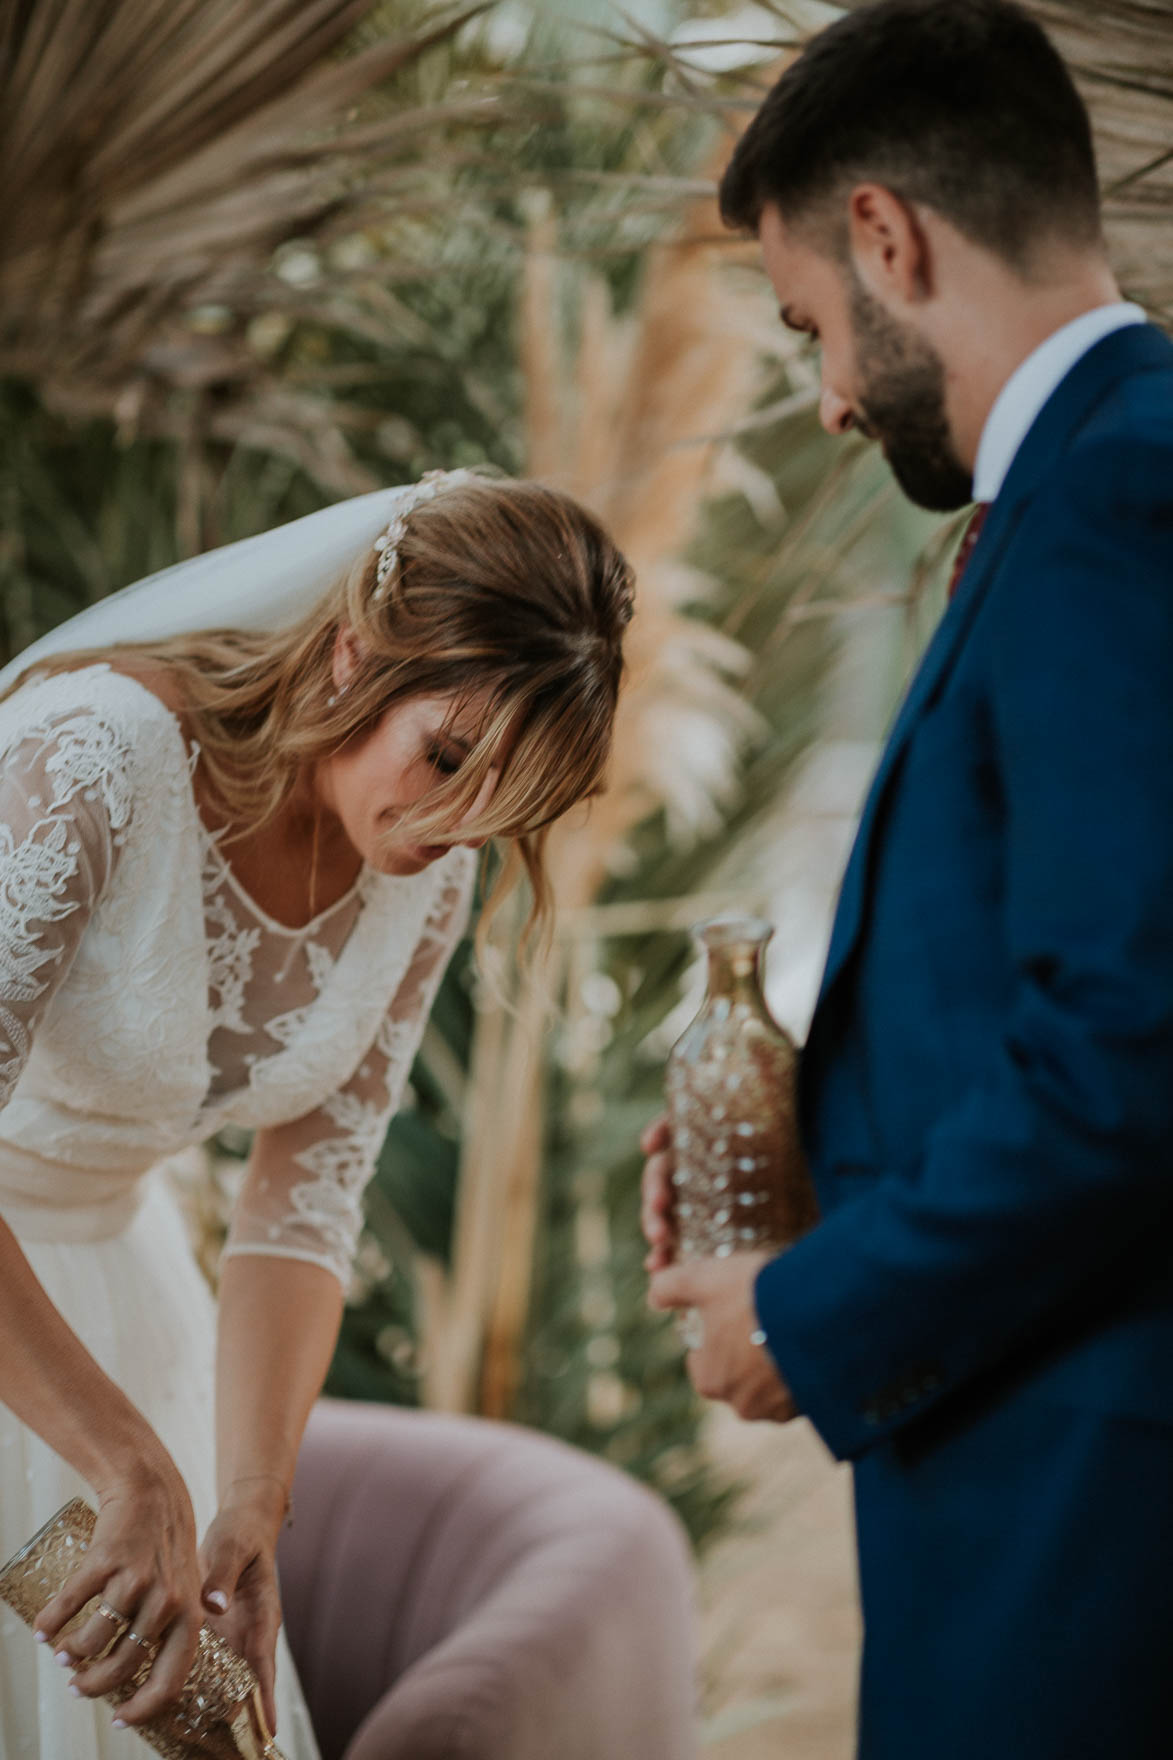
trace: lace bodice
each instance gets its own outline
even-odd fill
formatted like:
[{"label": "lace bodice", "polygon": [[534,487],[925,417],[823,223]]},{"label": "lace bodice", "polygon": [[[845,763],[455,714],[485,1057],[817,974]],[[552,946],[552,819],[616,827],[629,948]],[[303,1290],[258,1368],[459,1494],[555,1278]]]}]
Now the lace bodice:
[{"label": "lace bodice", "polygon": [[365,870],[350,893],[303,928],[289,929],[270,919],[236,882],[228,859],[200,822],[191,786],[191,762],[176,719],[144,687],[102,666],[27,685],[0,709],[0,1210],[97,1202],[123,1211],[128,1189],[158,1157],[232,1122],[258,1132],[226,1251],[298,1257],[324,1265],[346,1282],[361,1217],[361,1195],[403,1087],[440,977],[466,920],[475,858],[457,850],[420,875],[394,879]]}]

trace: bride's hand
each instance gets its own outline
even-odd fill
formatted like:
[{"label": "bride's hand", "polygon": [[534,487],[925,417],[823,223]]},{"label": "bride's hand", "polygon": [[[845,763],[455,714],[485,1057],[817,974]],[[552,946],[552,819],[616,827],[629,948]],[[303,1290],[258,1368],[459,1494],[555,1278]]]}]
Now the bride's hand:
[{"label": "bride's hand", "polygon": [[161,1450],[102,1488],[93,1539],[81,1563],[34,1623],[38,1638],[51,1644],[64,1625],[95,1595],[109,1611],[92,1614],[81,1627],[54,1646],[58,1662],[75,1670],[71,1685],[83,1697],[101,1697],[143,1672],[142,1687],[118,1709],[118,1721],[132,1726],[146,1721],[177,1701],[195,1656],[202,1615],[194,1517],[186,1486],[170,1458]]},{"label": "bride's hand", "polygon": [[282,1619],[275,1563],[277,1537],[286,1512],[286,1494],[277,1479],[259,1478],[230,1486],[199,1550],[204,1570],[202,1598],[211,1626],[249,1662],[260,1683],[263,1707],[270,1732],[276,1731],[275,1678],[275,1650]]}]

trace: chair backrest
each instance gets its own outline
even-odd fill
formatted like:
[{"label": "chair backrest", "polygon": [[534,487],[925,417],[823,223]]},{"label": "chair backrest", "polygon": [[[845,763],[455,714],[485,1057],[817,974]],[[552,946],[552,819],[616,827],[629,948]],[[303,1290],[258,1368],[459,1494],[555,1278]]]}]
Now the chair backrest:
[{"label": "chair backrest", "polygon": [[528,1760],[532,1730],[536,1758],[679,1760],[691,1751],[691,1571],[679,1525],[662,1504],[619,1472],[576,1450],[512,1426],[371,1406],[321,1402],[309,1424],[294,1488],[295,1521],[282,1537],[279,1560],[287,1632],[325,1760],[426,1760],[446,1745],[428,1733],[458,1714],[464,1723],[460,1755]]}]

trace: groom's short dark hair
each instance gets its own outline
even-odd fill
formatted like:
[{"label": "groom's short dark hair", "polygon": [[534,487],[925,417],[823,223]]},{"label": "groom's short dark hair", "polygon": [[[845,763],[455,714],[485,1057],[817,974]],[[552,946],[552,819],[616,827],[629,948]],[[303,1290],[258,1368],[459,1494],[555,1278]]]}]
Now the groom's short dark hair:
[{"label": "groom's short dark hair", "polygon": [[815,217],[858,181],[877,181],[908,201],[933,207],[969,238],[1019,267],[1028,261],[1033,243],[1043,237],[1092,246],[1101,237],[1095,160],[1089,118],[1066,66],[1040,26],[1012,0],[879,0],[841,18],[817,36],[776,82],[740,140],[720,186],[721,213],[727,225],[756,232],[764,205],[774,203],[787,223]]}]

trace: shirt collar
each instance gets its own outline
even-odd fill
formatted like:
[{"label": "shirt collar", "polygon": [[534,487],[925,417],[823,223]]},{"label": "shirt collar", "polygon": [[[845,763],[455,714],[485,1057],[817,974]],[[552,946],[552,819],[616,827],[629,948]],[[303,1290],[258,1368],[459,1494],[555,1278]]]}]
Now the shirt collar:
[{"label": "shirt collar", "polygon": [[1145,312],[1136,304],[1115,302],[1086,312],[1054,332],[1021,363],[1002,388],[988,416],[979,444],[974,473],[974,500],[991,503],[997,497],[1017,453],[1040,411],[1073,367],[1100,340],[1124,326],[1147,321]]}]

